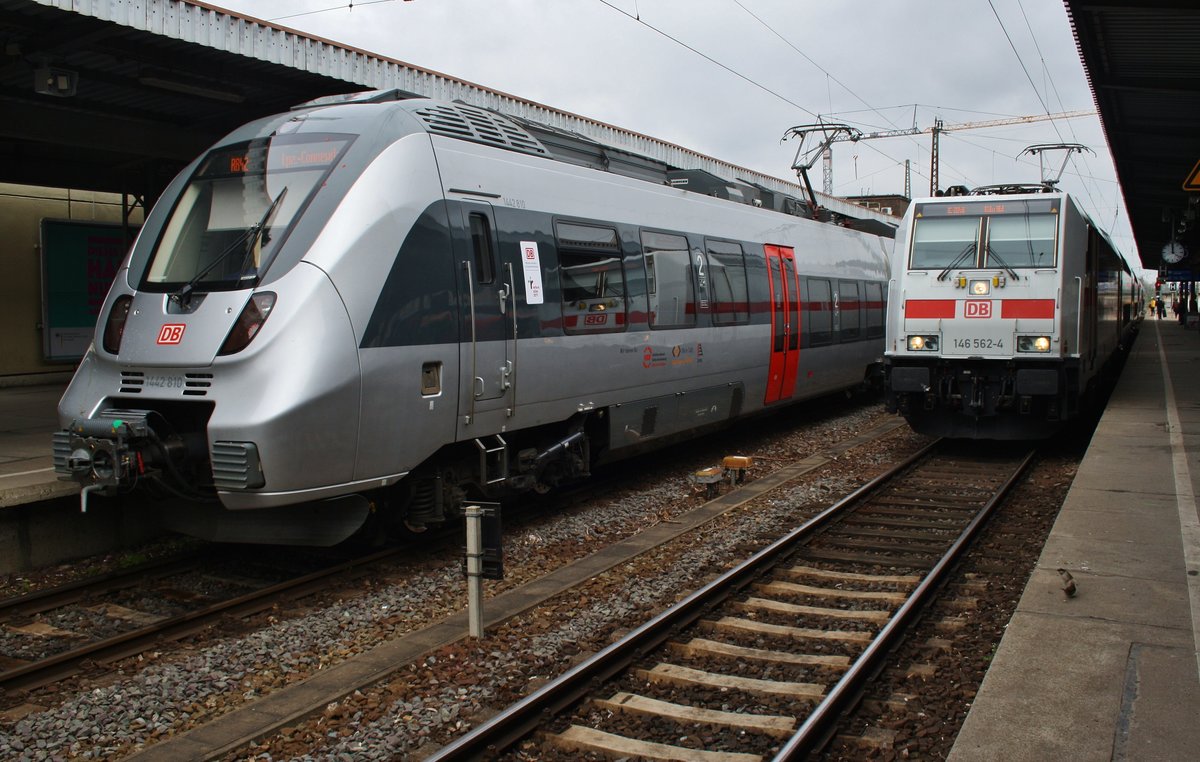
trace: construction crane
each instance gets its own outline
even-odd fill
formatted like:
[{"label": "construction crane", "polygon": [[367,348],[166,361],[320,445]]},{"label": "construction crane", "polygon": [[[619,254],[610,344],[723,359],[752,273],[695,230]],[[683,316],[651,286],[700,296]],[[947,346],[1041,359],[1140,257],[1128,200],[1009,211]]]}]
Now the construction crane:
[{"label": "construction crane", "polygon": [[[863,133],[854,138],[848,133],[836,134],[829,139],[829,143],[913,135],[927,133],[932,134],[930,181],[930,195],[934,195],[938,188],[939,138],[941,133],[945,132],[1030,123],[1058,119],[1065,119],[1097,115],[1095,110],[1083,110],[1049,114],[1032,115],[946,125],[940,118],[936,118],[933,126],[925,128],[913,127],[909,128]],[[823,155],[823,190],[825,194],[832,195],[832,148],[828,145]]]}]

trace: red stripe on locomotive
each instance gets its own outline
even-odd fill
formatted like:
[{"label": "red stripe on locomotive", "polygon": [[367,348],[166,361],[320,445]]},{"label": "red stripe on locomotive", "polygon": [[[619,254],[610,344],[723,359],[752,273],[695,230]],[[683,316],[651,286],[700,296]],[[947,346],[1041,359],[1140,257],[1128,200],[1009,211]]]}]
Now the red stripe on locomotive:
[{"label": "red stripe on locomotive", "polygon": [[1053,299],[1006,299],[1002,301],[1001,317],[1011,319],[1021,318],[1032,319],[1054,319],[1055,303]]},{"label": "red stripe on locomotive", "polygon": [[956,300],[928,300],[910,299],[905,301],[905,318],[912,318],[934,319],[941,318],[954,318],[956,313]]}]

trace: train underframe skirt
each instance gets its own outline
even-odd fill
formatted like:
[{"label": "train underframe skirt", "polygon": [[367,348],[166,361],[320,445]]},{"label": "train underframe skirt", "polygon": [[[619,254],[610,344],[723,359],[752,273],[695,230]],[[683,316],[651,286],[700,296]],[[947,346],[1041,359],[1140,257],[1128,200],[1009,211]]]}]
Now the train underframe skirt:
[{"label": "train underframe skirt", "polygon": [[954,438],[1033,439],[1050,437],[1060,430],[1064,422],[1077,417],[1080,408],[1078,395],[1066,392],[1077,387],[1069,380],[1078,374],[1076,365],[1047,367],[1043,365],[987,362],[930,365],[888,364],[885,403],[888,412],[898,412],[906,418],[914,430],[924,434]]}]

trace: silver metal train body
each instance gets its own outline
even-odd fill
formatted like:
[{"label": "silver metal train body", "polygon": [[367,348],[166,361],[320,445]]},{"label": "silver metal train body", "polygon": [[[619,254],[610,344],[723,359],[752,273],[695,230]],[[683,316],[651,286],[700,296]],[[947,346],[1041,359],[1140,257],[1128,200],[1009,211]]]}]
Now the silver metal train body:
[{"label": "silver metal train body", "polygon": [[1122,256],[1066,192],[1035,192],[1039,187],[1000,188],[1002,195],[977,194],[916,200],[910,207],[896,237],[887,321],[885,398],[889,409],[902,413],[916,431],[951,437],[997,439],[1037,439],[1052,435],[1092,403],[1101,373],[1127,341],[1141,316],[1141,285]]},{"label": "silver metal train body", "polygon": [[[590,466],[785,403],[855,386],[880,367],[889,239],[657,183],[650,161],[593,146],[598,161],[625,162],[625,174],[590,167],[577,140],[468,106],[377,95],[261,119],[234,132],[180,173],[154,207],[106,299],[93,344],[59,405],[62,430],[55,438],[56,470],[105,495],[141,485],[211,504],[207,511],[163,510],[168,526],[230,542],[333,543],[356,531],[369,517],[418,527],[453,516],[462,498],[491,499],[588,475]],[[764,193],[757,204],[780,205]]]}]

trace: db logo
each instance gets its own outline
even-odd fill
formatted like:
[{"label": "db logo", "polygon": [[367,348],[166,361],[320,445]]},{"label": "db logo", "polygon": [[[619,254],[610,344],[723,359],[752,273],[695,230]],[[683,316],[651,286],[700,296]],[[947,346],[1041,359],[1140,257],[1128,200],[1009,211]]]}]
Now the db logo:
[{"label": "db logo", "polygon": [[964,316],[967,318],[992,318],[992,302],[989,300],[969,300],[965,302],[965,309]]},{"label": "db logo", "polygon": [[605,325],[607,321],[607,314],[590,314],[585,316],[585,320],[584,321],[585,325]]},{"label": "db logo", "polygon": [[164,324],[161,328],[157,340],[157,344],[162,345],[174,345],[179,344],[185,329],[185,324]]}]

